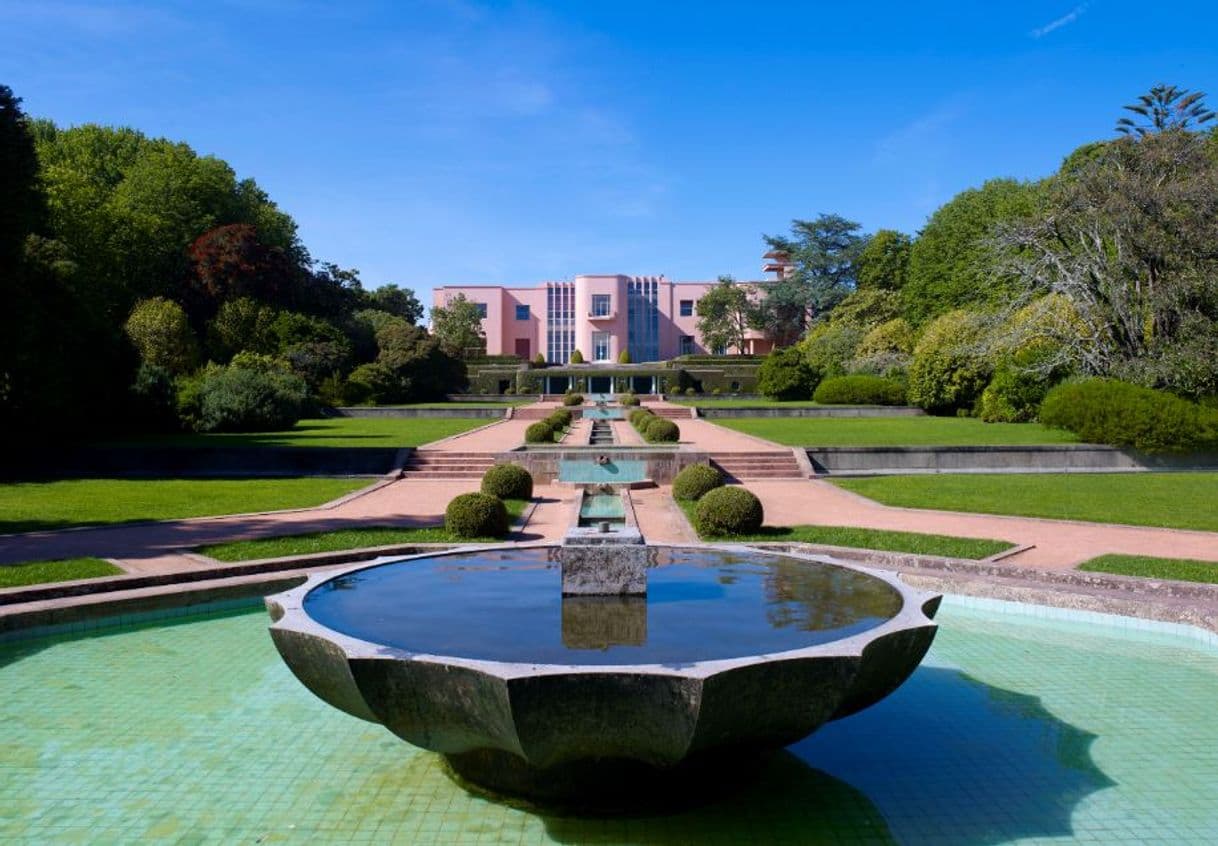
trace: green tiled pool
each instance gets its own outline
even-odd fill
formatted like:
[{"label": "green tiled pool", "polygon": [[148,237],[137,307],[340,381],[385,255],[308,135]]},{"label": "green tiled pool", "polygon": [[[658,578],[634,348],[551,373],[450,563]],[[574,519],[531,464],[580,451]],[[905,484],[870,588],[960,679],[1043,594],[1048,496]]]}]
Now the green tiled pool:
[{"label": "green tiled pool", "polygon": [[1218,843],[1218,720],[1218,648],[1176,636],[1102,622],[1046,619],[949,598],[940,613],[941,631],[929,659],[907,684],[876,707],[825,728],[777,758],[759,780],[719,803],[662,816],[598,819],[539,814],[471,796],[445,778],[437,758],[315,700],[290,674],[270,643],[261,609],[0,646],[0,841],[4,843],[582,843],[936,843]]}]

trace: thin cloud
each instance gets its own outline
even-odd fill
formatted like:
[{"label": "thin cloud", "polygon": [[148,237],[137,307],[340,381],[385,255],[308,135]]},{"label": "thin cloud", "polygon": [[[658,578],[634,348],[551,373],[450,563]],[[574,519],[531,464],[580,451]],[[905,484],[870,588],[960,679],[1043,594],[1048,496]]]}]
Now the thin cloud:
[{"label": "thin cloud", "polygon": [[1046,24],[1031,31],[1030,36],[1036,40],[1072,23],[1079,19],[1087,10],[1089,5],[1088,3],[1084,3],[1077,6],[1068,13]]}]

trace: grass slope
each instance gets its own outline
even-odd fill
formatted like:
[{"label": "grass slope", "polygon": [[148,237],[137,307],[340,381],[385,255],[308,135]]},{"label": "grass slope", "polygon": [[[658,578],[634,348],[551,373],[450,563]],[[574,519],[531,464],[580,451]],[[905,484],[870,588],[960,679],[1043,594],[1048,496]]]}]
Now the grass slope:
[{"label": "grass slope", "polygon": [[248,479],[94,479],[0,484],[0,534],[150,520],[159,520],[317,506],[370,484],[367,478],[302,478]]},{"label": "grass slope", "polygon": [[[968,559],[982,559],[1011,548],[1015,545],[1004,541],[871,529],[855,527],[803,525],[792,527],[776,527],[764,526],[758,534],[730,537],[732,541],[796,542]],[[693,526],[696,503],[679,501],[679,505]],[[703,535],[708,540],[717,539]]]},{"label": "grass slope", "polygon": [[809,418],[737,418],[715,419],[709,422],[788,446],[961,446],[987,445],[1031,445],[1069,443],[1077,440],[1072,433],[1035,424],[985,423],[976,418],[920,417]]},{"label": "grass slope", "polygon": [[1157,579],[1163,579],[1218,584],[1218,562],[1196,560],[1113,554],[1108,554],[1089,560],[1078,566],[1078,570]]},{"label": "grass slope", "polygon": [[735,399],[695,398],[675,399],[668,400],[671,404],[689,407],[730,408],[797,408],[822,407],[822,404],[810,400],[802,401],[787,401],[764,399]]},{"label": "grass slope", "polygon": [[924,475],[829,480],[838,486],[892,506],[1191,529],[1218,532],[1218,473],[1203,473]]},{"label": "grass slope", "polygon": [[122,569],[104,560],[95,558],[74,558],[57,560],[20,562],[0,565],[0,588],[7,588],[54,582],[95,578],[123,574]]},{"label": "grass slope", "polygon": [[148,437],[135,441],[123,441],[111,445],[132,446],[300,447],[398,447],[419,446],[494,422],[484,418],[321,418],[302,420],[289,430],[255,433],[186,433]]},{"label": "grass slope", "polygon": [[[231,562],[299,555],[411,543],[467,543],[472,539],[454,537],[441,526],[408,528],[381,526],[371,526],[328,532],[310,533],[219,544],[198,548],[197,552],[221,561]],[[504,500],[508,511],[514,522],[522,514],[527,502],[520,500]],[[488,542],[499,540],[495,538],[484,538]]]}]

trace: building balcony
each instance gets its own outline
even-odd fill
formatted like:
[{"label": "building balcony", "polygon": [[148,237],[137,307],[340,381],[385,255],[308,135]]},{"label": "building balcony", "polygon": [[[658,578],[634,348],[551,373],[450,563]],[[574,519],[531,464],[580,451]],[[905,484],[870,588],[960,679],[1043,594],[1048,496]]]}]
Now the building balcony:
[{"label": "building balcony", "polygon": [[586,315],[589,320],[600,321],[616,320],[616,310],[611,310],[610,312],[603,314],[597,314],[590,312]]}]

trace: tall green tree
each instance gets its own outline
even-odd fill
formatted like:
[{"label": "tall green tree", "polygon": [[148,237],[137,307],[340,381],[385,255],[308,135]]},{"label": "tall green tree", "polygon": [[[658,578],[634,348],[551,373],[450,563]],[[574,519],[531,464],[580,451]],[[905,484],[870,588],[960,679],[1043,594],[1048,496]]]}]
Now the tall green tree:
[{"label": "tall green tree", "polygon": [[1205,124],[1215,120],[1218,115],[1204,103],[1205,93],[1199,91],[1193,92],[1160,82],[1148,92],[1139,96],[1137,103],[1124,106],[1124,109],[1142,117],[1141,122],[1127,116],[1117,120],[1116,132],[1133,137],[1144,137],[1150,134],[1173,130],[1189,131],[1200,128]]},{"label": "tall green tree", "polygon": [[1205,135],[1173,129],[1138,137],[1121,138],[1105,146],[1103,153],[1071,178],[1054,181],[1044,216],[1007,228],[1002,237],[1009,272],[1024,281],[1031,294],[1063,294],[1079,318],[1062,324],[1061,352],[1088,373],[1114,376],[1191,395],[1218,394],[1218,181],[1218,163],[1209,154]]},{"label": "tall green tree", "polygon": [[975,305],[987,306],[1005,302],[1019,286],[1017,278],[1003,273],[992,243],[1001,226],[1035,218],[1045,191],[1044,184],[997,179],[986,182],[980,188],[965,190],[934,213],[913,244],[910,252],[908,280],[902,292],[905,315],[916,327],[936,316],[958,308]]},{"label": "tall green tree", "polygon": [[793,270],[786,278],[770,284],[756,319],[756,325],[764,330],[779,344],[789,344],[801,337],[814,316],[830,310],[856,287],[856,262],[866,240],[859,234],[860,224],[835,214],[823,214],[812,220],[793,220],[789,236],[762,236],[771,249],[787,252],[793,263]]},{"label": "tall green tree", "polygon": [[859,290],[877,289],[884,290],[901,290],[907,281],[909,260],[912,244],[910,236],[895,230],[881,229],[869,238],[857,257],[857,286]]},{"label": "tall green tree", "polygon": [[411,324],[417,324],[422,318],[425,310],[412,289],[400,288],[397,284],[385,284],[367,293],[369,307],[401,317]]},{"label": "tall green tree", "polygon": [[746,334],[756,319],[757,309],[752,290],[738,283],[730,276],[725,275],[696,302],[696,328],[709,350],[734,349],[738,354],[744,351]]},{"label": "tall green tree", "polygon": [[478,305],[470,300],[463,294],[458,294],[444,305],[431,308],[432,334],[443,351],[452,357],[462,359],[482,354],[485,350],[486,339],[482,324],[482,312]]}]

